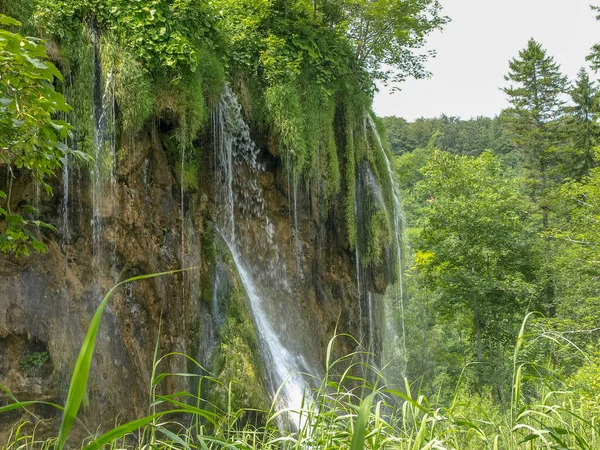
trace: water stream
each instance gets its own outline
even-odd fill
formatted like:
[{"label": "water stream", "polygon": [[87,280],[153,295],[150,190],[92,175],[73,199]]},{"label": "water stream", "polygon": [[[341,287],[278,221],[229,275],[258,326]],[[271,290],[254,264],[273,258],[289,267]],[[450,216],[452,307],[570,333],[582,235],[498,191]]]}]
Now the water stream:
[{"label": "water stream", "polygon": [[92,176],[92,202],[93,208],[92,227],[93,247],[96,269],[100,266],[102,260],[104,247],[102,237],[103,226],[102,221],[108,208],[113,209],[115,205],[115,195],[116,139],[115,104],[113,71],[112,67],[104,74],[100,53],[100,45],[98,32],[93,32],[93,39],[94,50],[93,54],[94,62],[93,80],[94,92],[93,98],[94,108],[94,140]]},{"label": "water stream", "polygon": [[[403,287],[402,245],[403,241],[402,226],[402,213],[398,189],[389,158],[382,144],[381,139],[371,115],[367,113],[367,121],[376,143],[376,150],[380,152],[386,164],[387,173],[392,187],[393,201],[393,207],[391,214],[393,221],[393,246],[396,268],[395,267],[396,282],[387,289],[392,291],[385,298],[391,297],[391,302],[384,305],[386,317],[384,321],[384,359],[388,361],[393,360],[401,366],[402,377],[406,369],[406,360],[407,356],[405,320],[405,303]],[[396,313],[394,309],[399,310],[399,324],[394,320]],[[399,325],[401,336],[396,333]]]},{"label": "water stream", "polygon": [[[299,411],[309,387],[300,372],[314,373],[298,350],[289,346],[289,340],[284,342],[282,334],[275,326],[273,298],[270,294],[273,290],[282,295],[291,295],[286,265],[280,257],[278,248],[274,241],[274,227],[265,210],[265,202],[256,178],[264,169],[258,161],[258,149],[250,137],[250,131],[242,116],[241,108],[233,92],[227,86],[213,113],[213,119],[216,185],[216,194],[218,207],[216,224],[219,232],[228,246],[248,299],[268,377],[270,390],[272,394],[283,384],[278,400],[278,408]],[[238,240],[237,236],[242,230],[247,237],[250,232],[256,241],[253,247],[248,239]],[[260,264],[249,256],[265,255]],[[299,427],[298,415],[290,415]],[[277,320],[283,322],[281,315]]]}]

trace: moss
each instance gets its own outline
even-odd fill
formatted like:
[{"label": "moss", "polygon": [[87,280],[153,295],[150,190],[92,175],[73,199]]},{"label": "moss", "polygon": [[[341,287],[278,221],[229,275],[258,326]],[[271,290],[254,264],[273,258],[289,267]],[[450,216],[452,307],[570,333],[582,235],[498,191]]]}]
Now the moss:
[{"label": "moss", "polygon": [[154,87],[149,75],[127,50],[120,48],[116,48],[113,57],[114,63],[115,97],[116,101],[119,106],[119,113],[120,123],[123,130],[134,134],[140,131],[143,126],[152,116],[154,109]]},{"label": "moss", "polygon": [[355,249],[357,242],[356,216],[355,207],[356,188],[355,184],[356,176],[356,169],[355,146],[353,121],[353,110],[344,107],[345,135],[345,183],[346,187],[345,204],[345,214],[348,243],[351,249]]},{"label": "moss", "polygon": [[49,361],[49,354],[46,350],[42,352],[35,352],[29,353],[22,358],[19,362],[19,368],[28,376],[38,376],[41,372],[41,370],[45,364]]},{"label": "moss", "polygon": [[297,87],[290,84],[278,84],[267,88],[265,94],[266,104],[268,112],[268,119],[272,134],[277,140],[279,151],[290,172],[303,173],[307,159],[307,145],[304,133],[305,129],[303,118],[303,111],[299,93]]},{"label": "moss", "polygon": [[94,77],[92,37],[88,27],[82,26],[72,35],[70,40],[61,47],[62,54],[67,64],[64,89],[67,102],[74,108],[69,119],[75,129],[75,138],[76,146],[79,150],[92,155],[95,143],[94,134],[94,108],[93,103]]},{"label": "moss", "polygon": [[365,264],[382,264],[382,257],[384,248],[389,248],[392,243],[392,230],[389,218],[385,211],[378,208],[373,212],[371,212],[368,229],[367,246],[367,250],[362,262]]},{"label": "moss", "polygon": [[336,146],[334,130],[334,126],[335,104],[332,98],[328,103],[324,105],[321,114],[321,118],[323,123],[321,137],[322,146],[325,150],[327,171],[326,180],[326,197],[331,198],[340,192],[341,186],[341,177],[340,162],[338,156],[338,150]]},{"label": "moss", "polygon": [[222,387],[215,390],[210,400],[223,409],[229,404],[235,409],[242,408],[255,408],[263,411],[268,408],[270,401],[265,389],[259,362],[260,358],[258,340],[244,290],[226,245],[220,240],[215,242],[216,260],[215,268],[227,268],[227,281],[221,280],[224,285],[220,292],[220,299],[222,311],[222,316],[226,318],[219,331],[219,350],[216,355],[213,364],[213,371],[218,379],[223,383]]},{"label": "moss", "polygon": [[226,82],[225,70],[222,63],[219,58],[207,50],[201,49],[199,52],[200,63],[197,69],[198,75],[201,81],[207,105],[212,105],[217,102]]}]

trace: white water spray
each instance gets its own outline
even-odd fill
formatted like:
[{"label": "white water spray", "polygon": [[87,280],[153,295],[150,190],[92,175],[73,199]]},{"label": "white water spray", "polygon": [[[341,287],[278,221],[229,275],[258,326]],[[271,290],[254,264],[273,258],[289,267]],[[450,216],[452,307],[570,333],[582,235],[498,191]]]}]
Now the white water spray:
[{"label": "white water spray", "polygon": [[[279,259],[278,250],[273,241],[274,228],[265,211],[265,202],[255,176],[263,170],[257,159],[259,151],[250,136],[250,131],[241,114],[241,107],[230,88],[226,87],[213,114],[216,187],[216,193],[218,208],[216,221],[219,232],[228,246],[247,295],[263,358],[266,362],[271,391],[274,393],[283,384],[278,400],[279,408],[297,412],[306,403],[308,386],[300,372],[310,371],[308,365],[303,357],[286,346],[273,324],[272,317],[268,312],[269,306],[266,302],[265,286],[271,284],[280,288],[280,293],[290,291],[287,280],[285,264]],[[238,241],[236,237],[238,230],[248,231],[247,224],[235,222],[236,213],[243,218],[254,218],[256,223],[263,224],[264,228],[260,230],[262,242],[271,258],[270,265],[261,271],[266,280],[258,280],[256,272],[242,256],[244,251],[248,252],[247,243]],[[290,419],[298,426],[302,426],[298,414],[289,414]],[[259,231],[254,227],[251,231],[255,233]]]}]

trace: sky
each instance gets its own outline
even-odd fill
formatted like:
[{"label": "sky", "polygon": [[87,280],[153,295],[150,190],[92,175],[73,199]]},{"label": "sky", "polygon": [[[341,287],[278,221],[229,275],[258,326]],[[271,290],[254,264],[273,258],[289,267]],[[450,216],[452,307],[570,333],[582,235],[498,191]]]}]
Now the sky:
[{"label": "sky", "polygon": [[524,48],[531,37],[537,40],[560,65],[563,72],[573,80],[580,68],[586,64],[585,59],[592,45],[600,41],[600,22],[595,21],[595,14],[589,7],[590,3],[599,4],[593,0],[440,0],[445,14],[453,20],[441,32],[437,31],[430,36],[426,49],[435,49],[438,55],[427,63],[427,69],[433,74],[429,80],[408,80],[400,85],[401,93],[391,93],[389,89],[380,85],[380,92],[375,96],[373,108],[378,116],[394,115],[411,121],[420,117],[436,117],[442,114],[461,117],[465,119],[478,116],[494,116],[507,106],[505,95],[499,88],[505,86],[504,76],[508,71],[508,62]]}]

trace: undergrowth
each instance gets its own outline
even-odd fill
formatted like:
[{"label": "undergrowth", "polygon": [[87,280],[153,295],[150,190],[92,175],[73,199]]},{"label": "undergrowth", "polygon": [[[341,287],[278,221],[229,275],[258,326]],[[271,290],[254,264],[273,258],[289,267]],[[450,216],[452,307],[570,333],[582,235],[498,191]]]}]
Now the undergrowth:
[{"label": "undergrowth", "polygon": [[[334,360],[332,354],[337,340],[353,338],[346,335],[335,335],[328,344],[325,376],[319,381],[305,374],[314,388],[305,393],[301,408],[293,410],[276,408],[282,389],[277,392],[269,410],[232,409],[230,400],[223,410],[208,402],[205,394],[216,388],[230,392],[231,387],[210,376],[187,373],[161,373],[162,362],[172,358],[184,358],[207,374],[192,357],[175,352],[159,357],[156,346],[147,416],[118,426],[101,435],[91,435],[78,446],[68,448],[97,449],[248,449],[396,449],[400,450],[435,449],[597,449],[600,444],[600,430],[596,419],[588,414],[585,406],[560,378],[547,369],[517,362],[526,339],[527,315],[515,343],[511,403],[503,409],[484,397],[466,393],[459,384],[450,405],[443,407],[414,391],[406,379],[402,389],[393,388],[384,378],[381,370],[364,362],[372,359],[364,352],[358,351]],[[18,401],[4,386],[0,387],[13,400],[0,408],[0,414],[41,404],[52,406],[63,410],[63,419],[56,438],[36,439],[36,423],[21,422],[13,429],[3,450],[24,450],[28,449],[63,450],[74,425],[85,393],[95,343],[103,312],[115,290],[123,284],[167,274],[155,274],[132,278],[116,285],[103,299],[90,325],[74,370],[65,407],[41,401]],[[195,377],[198,383],[197,393],[183,392],[160,395],[160,387],[174,377]],[[259,422],[248,417],[260,417]]]}]

